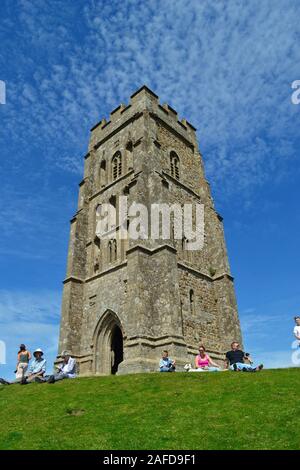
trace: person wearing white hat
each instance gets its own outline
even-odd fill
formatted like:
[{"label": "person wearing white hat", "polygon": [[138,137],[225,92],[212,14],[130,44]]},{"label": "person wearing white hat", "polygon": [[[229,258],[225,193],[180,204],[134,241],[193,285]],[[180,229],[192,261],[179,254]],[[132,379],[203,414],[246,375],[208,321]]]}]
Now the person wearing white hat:
[{"label": "person wearing white hat", "polygon": [[43,377],[46,371],[46,359],[42,358],[44,354],[41,348],[39,348],[35,350],[33,354],[34,358],[31,363],[25,378],[21,381],[21,384],[26,384],[32,382],[41,377]]},{"label": "person wearing white hat", "polygon": [[75,359],[71,357],[71,353],[68,351],[63,351],[60,355],[62,359],[62,363],[55,367],[59,370],[55,374],[48,376],[40,377],[36,378],[36,382],[42,383],[47,382],[51,384],[55,383],[57,381],[64,380],[62,379],[76,378],[77,374],[77,368]]}]

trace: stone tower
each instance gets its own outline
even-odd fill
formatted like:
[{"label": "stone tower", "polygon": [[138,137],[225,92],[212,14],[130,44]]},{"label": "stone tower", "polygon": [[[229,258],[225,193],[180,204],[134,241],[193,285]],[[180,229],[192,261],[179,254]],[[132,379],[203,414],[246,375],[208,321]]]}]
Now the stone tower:
[{"label": "stone tower", "polygon": [[[166,348],[177,363],[179,369],[197,353],[199,343],[204,344],[214,359],[220,362],[233,339],[242,340],[232,277],[230,271],[224,238],[222,218],[215,210],[208,183],[205,178],[202,159],[198,146],[194,127],[183,118],[180,122],[176,111],[166,104],[161,105],[156,95],[144,85],[132,95],[128,106],[121,105],[111,112],[109,122],[104,119],[92,128],[88,152],[85,158],[84,178],[79,185],[78,210],[72,219],[66,277],[64,284],[59,350],[68,349],[77,358],[81,375],[157,371],[161,351]],[[155,239],[121,240],[118,236],[118,222],[115,239],[100,239],[96,234],[96,213],[99,205],[110,202],[117,210],[119,197],[127,195],[128,205],[134,202],[150,207],[154,203],[198,203],[204,205],[204,246],[201,250],[188,251],[188,239]]]}]

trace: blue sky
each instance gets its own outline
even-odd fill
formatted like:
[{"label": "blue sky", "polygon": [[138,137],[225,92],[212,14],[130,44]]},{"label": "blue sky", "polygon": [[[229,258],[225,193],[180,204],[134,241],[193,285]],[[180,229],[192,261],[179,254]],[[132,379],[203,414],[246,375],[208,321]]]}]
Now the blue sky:
[{"label": "blue sky", "polygon": [[293,316],[300,313],[299,248],[300,213],[298,208],[299,194],[299,131],[300,107],[291,103],[292,81],[300,79],[299,20],[299,2],[289,0],[241,1],[153,0],[149,1],[47,0],[2,0],[0,4],[0,79],[6,82],[6,105],[0,105],[0,147],[1,151],[0,208],[1,237],[0,250],[1,275],[0,294],[0,339],[7,343],[7,365],[0,365],[0,375],[11,376],[17,347],[22,340],[32,348],[44,347],[50,365],[56,354],[62,283],[65,272],[70,219],[76,209],[78,184],[81,179],[90,128],[141,86],[146,84],[195,126],[217,209],[223,216],[232,272],[234,276],[245,347],[268,366],[291,366]]}]

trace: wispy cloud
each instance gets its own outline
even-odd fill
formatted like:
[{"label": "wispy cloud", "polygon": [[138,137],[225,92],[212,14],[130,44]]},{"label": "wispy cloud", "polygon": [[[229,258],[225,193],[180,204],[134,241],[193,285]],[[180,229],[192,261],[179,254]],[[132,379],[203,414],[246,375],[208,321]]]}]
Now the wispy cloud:
[{"label": "wispy cloud", "polygon": [[11,378],[13,377],[13,371],[15,367],[17,349],[20,343],[25,343],[30,350],[40,347],[44,350],[45,356],[48,360],[48,371],[52,371],[52,364],[57,353],[58,335],[58,328],[60,315],[61,293],[56,291],[45,290],[36,292],[20,291],[0,290],[0,340],[5,342],[7,350],[6,353],[7,364],[1,367],[2,370],[1,374]]},{"label": "wispy cloud", "polygon": [[[90,127],[131,95],[140,86],[146,82],[160,97],[162,102],[166,101],[198,128],[198,137],[206,165],[206,172],[220,206],[235,203],[244,211],[252,205],[259,187],[271,182],[274,186],[285,178],[299,176],[298,149],[300,144],[298,137],[299,107],[292,105],[290,83],[299,77],[299,47],[298,2],[294,0],[250,1],[153,0],[146,2],[139,0],[88,0],[84,2],[69,0],[44,0],[42,9],[38,1],[27,0],[1,1],[0,45],[0,79],[7,83],[6,105],[0,107],[1,180],[0,193],[1,257],[16,257],[21,261],[46,259],[65,261],[66,248],[61,252],[63,237],[67,237],[68,219],[73,213],[76,204],[75,185],[82,174],[82,156],[86,151]],[[16,344],[26,332],[35,332],[27,338],[33,343],[36,336],[50,348],[56,340],[60,295],[49,291],[33,292],[2,290],[0,294],[0,336],[5,334],[9,344]],[[251,347],[255,336],[258,348],[266,341],[273,341],[271,323],[276,322],[276,347],[281,351],[280,320],[264,308],[254,307],[240,317]],[[244,212],[238,223],[242,233],[248,222]],[[270,208],[267,204],[260,200],[260,208],[268,212]]]},{"label": "wispy cloud", "polygon": [[[0,198],[1,202],[0,213],[1,238],[0,257],[13,257],[40,260],[47,259],[53,262],[61,262],[62,251],[63,243],[65,243],[64,250],[66,250],[67,240],[67,233],[69,220],[75,211],[77,193],[75,185],[69,187],[64,184],[52,186],[44,182],[40,182],[24,173],[13,185],[7,179],[0,188]],[[60,236],[60,243],[57,243],[58,232]],[[63,229],[65,238],[62,234]]]},{"label": "wispy cloud", "polygon": [[60,314],[61,292],[45,290],[36,292],[3,290],[0,290],[0,324],[9,323],[10,325],[13,323],[33,324],[40,323],[57,323]]},{"label": "wispy cloud", "polygon": [[[80,155],[86,148],[89,127],[118,103],[125,100],[142,83],[146,83],[197,126],[200,143],[207,165],[207,173],[215,188],[222,187],[222,194],[240,193],[286,173],[295,150],[289,138],[296,131],[295,110],[290,101],[290,84],[298,72],[298,30],[296,2],[261,2],[257,0],[246,3],[238,0],[222,2],[172,0],[144,2],[136,0],[104,2],[96,0],[75,4],[58,0],[47,2],[41,10],[34,1],[19,0],[16,21],[18,28],[17,42],[21,53],[27,51],[16,77],[11,76],[8,85],[8,103],[5,108],[1,134],[4,139],[18,135],[18,142],[32,152],[32,145],[48,149],[41,154],[48,162],[71,171],[81,171]],[[8,57],[12,46],[6,44]]]},{"label": "wispy cloud", "polygon": [[257,351],[256,356],[258,363],[263,363],[265,368],[269,368],[273,369],[277,368],[296,367],[297,365],[293,363],[292,355],[293,351],[291,350],[279,350],[275,351],[273,350],[269,351],[261,350],[262,351]]}]

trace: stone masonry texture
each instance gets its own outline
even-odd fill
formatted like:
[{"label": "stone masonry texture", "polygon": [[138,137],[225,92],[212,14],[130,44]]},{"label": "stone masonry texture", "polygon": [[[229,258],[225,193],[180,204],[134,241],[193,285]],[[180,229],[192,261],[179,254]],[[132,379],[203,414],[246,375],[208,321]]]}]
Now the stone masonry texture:
[{"label": "stone masonry texture", "polygon": [[[200,344],[204,345],[212,358],[221,364],[232,340],[242,341],[233,281],[230,271],[224,237],[222,218],[215,210],[208,183],[205,177],[202,157],[198,145],[194,127],[184,119],[180,121],[176,112],[168,105],[161,105],[156,95],[144,85],[132,95],[128,106],[122,105],[111,112],[109,120],[104,119],[92,128],[88,151],[85,157],[84,177],[79,186],[78,209],[71,222],[66,278],[64,284],[58,361],[62,350],[68,349],[77,358],[80,375],[109,374],[116,371],[111,368],[115,362],[118,374],[157,370],[162,350],[167,349],[171,357],[175,359],[179,370],[188,362],[192,362]],[[160,239],[116,240],[99,239],[96,235],[96,211],[99,205],[110,202],[118,206],[118,197],[127,195],[129,207],[132,202],[144,204],[149,210],[153,203],[181,204],[194,203],[204,204],[204,247],[197,251],[186,250],[187,240],[176,240],[171,235],[169,240]]]}]

